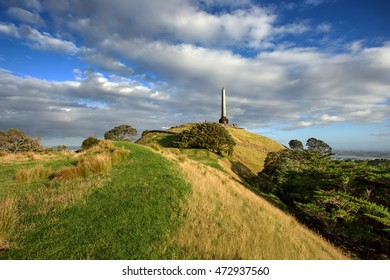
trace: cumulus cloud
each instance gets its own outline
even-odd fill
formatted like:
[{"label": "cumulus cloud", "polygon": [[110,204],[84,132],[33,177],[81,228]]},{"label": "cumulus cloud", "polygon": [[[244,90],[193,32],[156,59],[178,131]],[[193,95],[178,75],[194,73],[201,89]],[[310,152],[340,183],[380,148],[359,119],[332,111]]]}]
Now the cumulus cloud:
[{"label": "cumulus cloud", "polygon": [[[332,27],[328,22],[313,28],[308,20],[278,25],[278,15],[271,9],[256,5],[249,1],[225,1],[207,0],[197,2],[181,0],[153,1],[98,0],[93,1],[47,1],[38,8],[52,15],[54,29],[43,30],[26,25],[0,23],[0,33],[23,40],[35,48],[75,55],[98,70],[86,69],[76,70],[74,80],[55,82],[18,76],[6,71],[0,71],[0,127],[13,126],[28,130],[32,129],[26,120],[33,120],[41,125],[35,126],[38,134],[59,137],[66,135],[85,136],[94,135],[98,136],[119,123],[130,122],[140,129],[167,127],[189,121],[219,120],[220,89],[224,86],[227,90],[228,112],[231,121],[245,127],[257,128],[279,123],[285,130],[343,122],[369,123],[386,121],[389,115],[390,85],[387,74],[390,67],[390,42],[374,47],[365,47],[363,40],[350,43],[338,54],[312,47],[298,47],[287,42],[276,44],[276,39],[284,36],[317,32],[330,32]],[[318,5],[325,1],[306,1],[306,5]],[[82,37],[83,41],[75,41],[75,37]],[[249,49],[250,55],[242,54]]]}]

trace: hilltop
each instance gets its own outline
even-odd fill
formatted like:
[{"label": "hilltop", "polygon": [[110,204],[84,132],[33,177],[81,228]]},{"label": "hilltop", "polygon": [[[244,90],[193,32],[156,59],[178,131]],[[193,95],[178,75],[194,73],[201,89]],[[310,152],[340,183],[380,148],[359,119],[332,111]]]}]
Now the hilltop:
[{"label": "hilltop", "polygon": [[[228,131],[236,143],[233,155],[228,159],[232,163],[239,163],[243,165],[242,167],[248,169],[246,170],[254,175],[263,170],[263,163],[268,152],[279,151],[286,148],[281,144],[271,139],[261,135],[250,132],[244,129],[233,126],[224,126]],[[140,144],[150,146],[155,149],[163,149],[168,152],[177,153],[179,152],[187,155],[191,158],[196,158],[200,160],[203,156],[205,161],[218,159],[224,161],[223,158],[204,150],[193,149],[189,150],[182,149],[179,151],[174,143],[177,138],[177,134],[184,130],[189,129],[197,123],[188,123],[178,126],[169,128],[165,131],[162,130],[146,131],[143,136],[136,142]]]}]

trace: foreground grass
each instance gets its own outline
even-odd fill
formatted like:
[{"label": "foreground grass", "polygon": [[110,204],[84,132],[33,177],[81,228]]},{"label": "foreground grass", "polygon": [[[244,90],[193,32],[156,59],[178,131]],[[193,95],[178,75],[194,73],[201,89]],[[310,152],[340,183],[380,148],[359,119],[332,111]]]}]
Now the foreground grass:
[{"label": "foreground grass", "polygon": [[193,187],[192,195],[183,207],[185,215],[175,241],[179,248],[176,258],[195,259],[325,259],[347,259],[345,255],[320,237],[301,225],[292,217],[284,213],[245,188],[239,183],[231,178],[225,173],[188,160],[178,160],[182,171],[186,174]]},{"label": "foreground grass", "polygon": [[[81,180],[66,180],[59,188],[68,187],[70,193],[72,188],[79,188],[84,185],[90,191],[81,193],[80,197],[71,201],[64,207],[55,207],[49,211],[36,211],[37,204],[32,205],[24,204],[19,200],[18,213],[20,217],[24,217],[17,228],[22,232],[12,242],[12,246],[0,254],[0,259],[162,259],[171,257],[173,248],[169,243],[179,226],[180,217],[178,209],[190,192],[190,187],[177,172],[171,163],[159,155],[143,147],[128,143],[118,144],[132,152],[120,163],[113,166],[111,172],[104,175],[94,176]],[[29,186],[40,190],[42,198],[50,202],[50,196],[54,196],[52,189],[42,186],[38,187],[30,184]]]}]

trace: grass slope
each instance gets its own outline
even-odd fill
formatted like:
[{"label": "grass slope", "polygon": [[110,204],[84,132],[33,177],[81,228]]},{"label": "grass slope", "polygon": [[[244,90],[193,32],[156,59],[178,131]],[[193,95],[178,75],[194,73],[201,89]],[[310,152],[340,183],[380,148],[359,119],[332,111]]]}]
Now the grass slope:
[{"label": "grass slope", "polygon": [[[227,127],[229,132],[237,143],[233,156],[226,158],[217,158],[218,168],[209,163],[211,159],[206,151],[198,149],[180,149],[174,148],[175,135],[158,132],[153,132],[145,135],[137,142],[151,147],[177,163],[193,187],[191,195],[187,203],[183,204],[183,221],[174,242],[178,247],[175,258],[183,259],[332,259],[343,259],[347,258],[344,254],[320,237],[297,222],[295,218],[283,212],[249,190],[244,187],[242,179],[252,176],[263,168],[263,161],[268,152],[283,149],[282,145],[268,138],[240,129]],[[170,131],[178,132],[190,128],[192,124],[188,124],[170,129]]]},{"label": "grass slope", "polygon": [[[32,209],[31,205],[19,205],[18,209],[20,216],[24,216],[19,227],[22,232],[17,239],[13,240],[13,246],[0,254],[0,259],[162,259],[171,258],[173,253],[169,243],[179,226],[180,217],[179,210],[181,205],[190,192],[190,187],[169,161],[146,148],[129,143],[119,144],[132,152],[121,164],[115,165],[110,173],[99,176],[99,186],[91,186],[91,191],[63,209],[42,214]],[[43,197],[48,196],[50,189],[43,185],[36,185],[26,184],[26,189],[30,187],[42,193]],[[96,183],[96,178],[86,179]],[[84,181],[78,181],[77,185],[82,185]],[[1,169],[9,167],[1,165]],[[6,177],[10,175],[8,171]]]},{"label": "grass slope", "polygon": [[285,260],[292,259],[343,259],[347,258],[342,252],[320,237],[297,222],[295,218],[286,214],[249,190],[228,174],[219,170],[209,167],[189,159],[184,160],[171,154],[164,154],[168,157],[177,162],[193,189],[190,197],[183,207],[183,220],[174,241],[177,248],[175,258],[182,259],[281,259]]}]

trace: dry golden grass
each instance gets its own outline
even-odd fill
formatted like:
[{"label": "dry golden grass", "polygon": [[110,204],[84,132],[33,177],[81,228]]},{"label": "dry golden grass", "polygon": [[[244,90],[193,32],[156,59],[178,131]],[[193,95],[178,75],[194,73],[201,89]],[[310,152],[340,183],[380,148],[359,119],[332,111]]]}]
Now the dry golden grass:
[{"label": "dry golden grass", "polygon": [[19,218],[18,212],[17,203],[16,199],[10,197],[0,201],[0,249],[6,249],[11,246],[11,242],[16,230]]},{"label": "dry golden grass", "polygon": [[78,162],[76,166],[68,167],[62,169],[57,172],[55,179],[62,180],[67,180],[84,179],[93,174],[97,174],[104,173],[110,171],[112,167],[111,156],[106,154],[99,154],[88,158],[84,158],[79,162]]},{"label": "dry golden grass", "polygon": [[177,160],[183,172],[193,187],[192,195],[183,207],[184,215],[184,220],[174,242],[182,249],[183,255],[177,256],[178,258],[193,259],[316,259],[343,259],[347,258],[342,253],[320,237],[301,225],[292,217],[284,213],[250,191],[224,173],[189,160]]},{"label": "dry golden grass", "polygon": [[246,130],[232,127],[226,127],[228,131],[236,142],[236,144],[232,158],[233,161],[238,161],[245,165],[254,174],[256,174],[262,170],[264,166],[264,161],[266,157],[268,152],[278,151],[284,149],[285,147],[279,143],[271,139],[258,134],[252,133]]},{"label": "dry golden grass", "polygon": [[53,160],[53,159],[66,157],[67,158],[76,158],[80,156],[80,154],[78,154],[72,151],[60,151],[60,152],[38,153],[29,152],[13,153],[2,153],[2,155],[0,158],[0,164],[11,164],[9,163],[15,164],[24,163],[22,162],[37,160],[44,161]]},{"label": "dry golden grass", "polygon": [[51,169],[45,167],[41,164],[30,168],[28,168],[17,170],[14,179],[17,183],[27,183],[44,180],[47,179],[51,172]]}]

